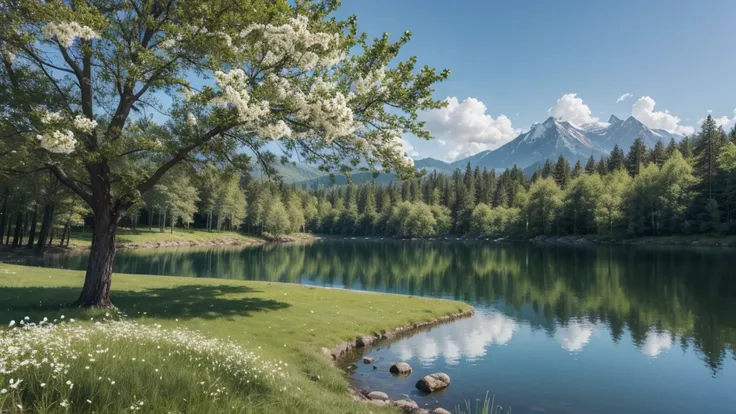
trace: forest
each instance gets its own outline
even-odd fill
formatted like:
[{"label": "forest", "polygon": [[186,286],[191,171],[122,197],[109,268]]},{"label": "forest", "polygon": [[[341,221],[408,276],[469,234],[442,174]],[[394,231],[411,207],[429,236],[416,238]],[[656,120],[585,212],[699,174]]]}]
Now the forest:
[{"label": "forest", "polygon": [[[277,179],[257,179],[226,163],[211,163],[198,167],[188,164],[177,165],[122,216],[120,224],[133,230],[143,227],[172,231],[175,227],[214,230],[237,230],[258,235],[281,235],[299,232],[353,236],[417,237],[460,236],[485,237],[596,234],[629,237],[702,233],[723,235],[736,233],[736,128],[726,134],[710,116],[704,120],[698,135],[647,148],[639,138],[626,152],[617,146],[608,157],[572,164],[563,157],[547,161],[530,174],[517,167],[498,173],[492,170],[467,167],[449,176],[433,172],[412,179],[386,184],[367,183],[311,188],[285,184]],[[91,225],[90,211],[78,197],[48,171],[4,177],[1,196],[0,237],[5,244],[35,248],[38,252],[53,244],[68,245],[72,229],[82,230]]]}]

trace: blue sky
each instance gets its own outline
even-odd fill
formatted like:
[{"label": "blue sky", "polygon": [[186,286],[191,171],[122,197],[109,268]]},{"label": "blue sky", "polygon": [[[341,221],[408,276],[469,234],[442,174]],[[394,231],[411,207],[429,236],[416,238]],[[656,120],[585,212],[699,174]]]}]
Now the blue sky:
[{"label": "blue sky", "polygon": [[[458,104],[446,112],[430,114],[427,119],[440,142],[421,142],[411,137],[407,138],[415,157],[453,158],[484,149],[492,149],[553,114],[577,121],[607,120],[611,113],[623,118],[633,114],[648,126],[683,132],[689,132],[710,111],[726,127],[733,125],[736,105],[736,0],[705,0],[533,1],[345,0],[338,16],[358,15],[359,27],[373,37],[387,31],[396,39],[405,29],[413,32],[413,40],[404,48],[403,57],[417,55],[421,63],[440,68],[451,68],[451,78],[437,87],[437,98],[456,97]],[[617,104],[617,99],[627,93],[633,96]],[[631,106],[638,102],[636,114]]]}]

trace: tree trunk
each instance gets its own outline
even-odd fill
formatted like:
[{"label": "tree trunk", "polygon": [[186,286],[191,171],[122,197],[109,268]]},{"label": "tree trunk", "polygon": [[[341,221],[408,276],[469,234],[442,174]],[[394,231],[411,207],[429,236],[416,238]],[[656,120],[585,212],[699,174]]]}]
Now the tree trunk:
[{"label": "tree trunk", "polygon": [[12,244],[13,247],[18,247],[20,243],[21,231],[21,230],[23,223],[23,215],[22,211],[17,211],[16,216],[14,232]]},{"label": "tree trunk", "polygon": [[148,210],[148,219],[149,231],[152,231],[152,227],[153,217],[155,210],[156,209],[150,208],[152,209]]},{"label": "tree trunk", "polygon": [[51,247],[52,244],[54,239],[54,228],[52,227],[50,231],[48,243],[47,243],[46,247]]},{"label": "tree trunk", "polygon": [[175,218],[173,214],[174,213],[172,213],[170,229],[170,234],[174,234],[173,233]]},{"label": "tree trunk", "polygon": [[164,209],[163,213],[163,217],[160,229],[161,230],[159,231],[163,233],[166,227],[166,222],[168,210],[166,209]]},{"label": "tree trunk", "polygon": [[53,218],[54,206],[53,202],[47,202],[44,206],[44,211],[42,219],[41,227],[39,233],[39,237],[35,249],[35,254],[41,254],[45,248],[47,239],[49,234]]},{"label": "tree trunk", "polygon": [[31,225],[29,233],[29,237],[28,241],[27,246],[28,249],[32,249],[34,244],[37,222],[38,207],[38,203],[35,203],[34,208],[34,209],[31,221]]},{"label": "tree trunk", "polygon": [[75,306],[108,308],[112,306],[109,295],[114,261],[116,250],[115,241],[119,215],[111,208],[104,206],[96,206],[94,213],[94,222],[92,244],[82,293],[75,303]]}]

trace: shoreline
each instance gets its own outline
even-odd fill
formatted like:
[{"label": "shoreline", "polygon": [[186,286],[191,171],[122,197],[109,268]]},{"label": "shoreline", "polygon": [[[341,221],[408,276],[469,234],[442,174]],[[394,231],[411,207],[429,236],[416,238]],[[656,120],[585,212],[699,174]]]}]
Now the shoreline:
[{"label": "shoreline", "polygon": [[[389,331],[383,330],[367,335],[359,335],[354,339],[330,348],[323,347],[322,352],[332,363],[333,367],[347,374],[349,372],[344,366],[362,350],[370,349],[375,344],[400,339],[440,325],[451,323],[457,320],[472,317],[475,313],[475,307],[467,310],[455,312],[429,320],[413,323],[409,325],[395,328]],[[350,396],[357,401],[378,406],[394,406],[406,412],[418,414],[429,413],[429,411],[420,407],[411,408],[412,403],[416,405],[414,401],[406,399],[400,400],[374,400],[368,397],[369,390],[358,389],[352,379],[348,379]]]}]

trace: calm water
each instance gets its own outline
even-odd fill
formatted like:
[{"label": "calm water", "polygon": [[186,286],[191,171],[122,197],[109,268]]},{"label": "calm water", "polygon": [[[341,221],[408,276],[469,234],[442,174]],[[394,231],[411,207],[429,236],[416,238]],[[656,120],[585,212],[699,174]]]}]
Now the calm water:
[{"label": "calm water", "polygon": [[[410,243],[350,241],[300,245],[174,250],[120,250],[115,267],[117,272],[293,282],[459,299],[475,305],[478,315],[369,350],[369,354],[377,359],[377,371],[361,363],[353,378],[359,387],[384,391],[395,398],[405,395],[428,407],[452,407],[483,396],[488,391],[496,395],[496,402],[518,413],[735,413],[736,405],[736,251],[725,249],[619,247],[564,247],[423,242]],[[413,385],[422,374],[445,371],[452,377],[452,385],[443,393],[426,396],[418,395]],[[43,265],[79,269],[85,268],[84,256],[49,258]],[[409,379],[397,379],[388,374],[388,366],[394,361],[407,361],[415,370]]]}]

